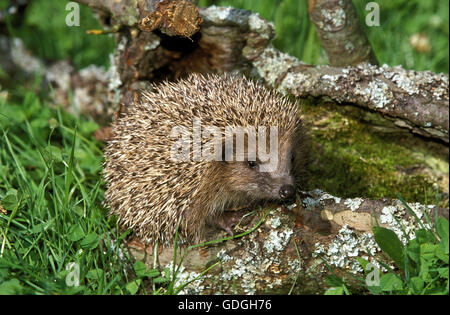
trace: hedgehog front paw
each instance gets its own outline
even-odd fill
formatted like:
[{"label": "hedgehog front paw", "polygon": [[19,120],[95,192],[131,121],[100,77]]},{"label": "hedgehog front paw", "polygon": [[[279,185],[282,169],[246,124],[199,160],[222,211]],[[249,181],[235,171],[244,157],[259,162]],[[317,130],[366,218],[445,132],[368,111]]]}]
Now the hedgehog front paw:
[{"label": "hedgehog front paw", "polygon": [[246,210],[239,210],[235,211],[225,211],[220,215],[214,218],[214,221],[208,222],[209,224],[213,226],[221,229],[231,236],[235,236],[233,228],[241,221],[243,217],[247,212]]}]

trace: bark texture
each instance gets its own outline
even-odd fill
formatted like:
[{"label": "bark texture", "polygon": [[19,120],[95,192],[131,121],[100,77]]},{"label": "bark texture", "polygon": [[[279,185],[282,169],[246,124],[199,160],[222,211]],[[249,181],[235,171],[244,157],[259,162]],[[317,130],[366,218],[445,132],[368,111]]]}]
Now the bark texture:
[{"label": "bark texture", "polygon": [[360,63],[365,62],[376,65],[378,64],[373,50],[364,31],[356,10],[351,0],[308,0],[310,18],[316,29],[322,45],[326,52],[331,66],[338,67],[354,66]]},{"label": "bark texture", "polygon": [[117,4],[111,8],[107,6],[111,2],[96,0],[79,0],[105,11],[109,9],[116,21],[123,21],[127,14],[133,17],[136,23],[126,26],[117,36],[119,46],[115,57],[117,98],[124,104],[130,103],[135,97],[134,90],[148,87],[149,83],[165,79],[175,80],[192,72],[237,72],[251,76],[284,93],[299,97],[314,97],[331,99],[340,104],[350,104],[380,113],[382,117],[393,120],[398,127],[408,129],[415,133],[448,143],[449,119],[448,110],[449,106],[448,75],[442,74],[435,74],[429,71],[416,71],[384,65],[380,67],[363,63],[356,66],[337,67],[333,66],[313,66],[305,64],[293,57],[279,51],[270,44],[275,34],[273,24],[262,19],[258,14],[232,8],[211,7],[198,9],[201,19],[200,30],[189,38],[178,36],[169,36],[161,32],[145,32],[139,30],[139,10],[135,11],[129,9],[120,11],[115,7],[122,2],[129,4],[131,0],[113,1]]},{"label": "bark texture", "polygon": [[[377,261],[369,257],[373,255],[380,261],[390,263],[383,258],[371,232],[377,221],[380,225],[395,230],[401,240],[405,239],[397,222],[401,222],[408,233],[418,224],[400,201],[385,199],[373,200],[361,198],[342,199],[318,190],[304,193],[302,201],[293,208],[289,209],[275,205],[257,213],[240,226],[237,233],[257,227],[254,231],[240,238],[228,240],[211,245],[193,249],[185,252],[186,247],[182,247],[177,253],[178,261],[183,256],[183,266],[177,276],[179,285],[198,276],[203,271],[216,264],[207,275],[185,287],[181,293],[190,294],[286,294],[290,291],[294,294],[321,294],[327,286],[325,279],[328,272],[325,262],[332,267],[337,276],[346,276],[346,283],[354,293],[361,289],[362,283],[356,280],[363,270],[357,261],[356,256],[363,257],[377,266]],[[138,239],[131,239],[128,244],[128,248],[135,257],[144,261],[153,268],[154,248],[144,246]],[[415,203],[409,205],[423,220],[422,211],[428,212],[431,218],[436,214],[448,218],[448,209],[426,206]],[[159,268],[173,265],[174,249],[171,247],[158,250],[157,259]],[[220,239],[225,236],[223,232],[211,230],[207,239]],[[267,215],[259,226],[256,226],[265,212]]]}]

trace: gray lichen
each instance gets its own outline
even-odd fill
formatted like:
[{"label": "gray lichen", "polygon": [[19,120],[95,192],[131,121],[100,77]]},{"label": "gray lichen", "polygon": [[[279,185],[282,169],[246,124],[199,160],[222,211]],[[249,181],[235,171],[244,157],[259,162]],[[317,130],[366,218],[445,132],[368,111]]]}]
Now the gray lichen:
[{"label": "gray lichen", "polygon": [[[301,64],[297,59],[287,54],[281,53],[276,49],[270,46],[264,50],[260,57],[255,60],[253,64],[259,76],[265,79],[269,85],[274,86],[278,78],[292,66],[296,66]],[[282,92],[283,87],[281,85],[278,89]],[[286,81],[288,78],[284,80],[285,84],[289,84]],[[294,81],[297,82],[302,82],[300,81]]]},{"label": "gray lichen", "polygon": [[274,29],[274,25],[272,22],[268,22],[261,18],[258,13],[254,13],[250,15],[248,19],[248,23],[250,30],[259,34],[264,38],[269,39],[271,38]]},{"label": "gray lichen", "polygon": [[373,79],[375,80],[370,81],[367,86],[358,85],[355,88],[355,93],[361,96],[366,102],[369,101],[377,108],[384,108],[386,105],[391,103],[392,99],[392,93],[389,88],[388,84],[378,79]]},{"label": "gray lichen", "polygon": [[321,10],[321,14],[324,18],[325,21],[319,23],[319,27],[324,30],[328,32],[340,29],[345,25],[346,21],[346,15],[344,10],[340,7],[335,7],[335,8],[327,10],[328,9],[323,9]]},{"label": "gray lichen", "polygon": [[368,233],[365,233],[359,236],[345,224],[339,231],[326,250],[324,244],[316,243],[316,248],[313,253],[313,257],[323,257],[329,265],[347,269],[351,272],[355,274],[364,270],[356,259],[359,256],[364,253],[373,255],[380,250],[374,239],[372,234]]},{"label": "gray lichen", "polygon": [[362,198],[349,198],[345,200],[344,204],[352,211],[354,211],[358,209],[361,204],[363,200]]},{"label": "gray lichen", "polygon": [[[193,271],[189,273],[184,266],[181,266],[177,274],[176,273],[176,278],[174,287],[175,289],[191,281],[192,282],[185,286],[179,293],[181,295],[191,295],[200,294],[205,288],[204,281],[212,276],[208,275],[204,275],[200,278],[200,274]],[[173,278],[173,261],[164,267],[170,269],[170,277]],[[194,281],[193,280],[199,278]]]},{"label": "gray lichen", "polygon": [[[413,216],[411,216],[407,219],[404,219],[407,212],[406,208],[399,200],[395,206],[388,206],[383,208],[381,212],[380,219],[380,223],[387,225],[390,229],[394,231],[402,242],[406,244],[408,238],[414,240],[415,236],[414,230],[418,228],[418,224]],[[434,205],[425,206],[418,203],[407,203],[410,208],[421,221],[423,218],[423,213],[427,212],[435,207]],[[430,228],[429,224],[423,223],[424,227],[429,229]]]},{"label": "gray lichen", "polygon": [[292,229],[283,225],[281,216],[283,211],[279,208],[272,211],[265,223],[272,230],[267,234],[259,232],[250,235],[248,240],[242,243],[241,246],[245,243],[245,254],[238,259],[227,254],[225,250],[219,251],[217,256],[221,261],[224,271],[220,274],[221,280],[228,281],[235,279],[240,279],[240,283],[243,291],[247,294],[254,294],[264,288],[274,288],[282,284],[281,279],[275,278],[272,275],[287,271],[279,265],[286,263],[291,272],[298,272],[301,267],[300,262],[296,259],[290,258],[288,262],[283,262],[283,252],[291,239],[293,233]]},{"label": "gray lichen", "polygon": [[281,251],[286,245],[288,243],[293,232],[291,229],[288,228],[283,231],[279,233],[279,232],[275,230],[270,233],[269,237],[264,244],[264,248],[265,248],[267,253],[272,253],[275,251]]}]

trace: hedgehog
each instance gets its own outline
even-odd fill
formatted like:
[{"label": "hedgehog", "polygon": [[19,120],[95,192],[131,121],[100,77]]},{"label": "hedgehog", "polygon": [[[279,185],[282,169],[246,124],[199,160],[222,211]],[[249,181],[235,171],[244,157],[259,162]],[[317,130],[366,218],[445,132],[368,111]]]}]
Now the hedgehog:
[{"label": "hedgehog", "polygon": [[233,236],[233,228],[242,214],[235,209],[245,209],[268,202],[292,203],[306,180],[310,138],[300,113],[298,103],[267,89],[263,85],[241,76],[226,74],[193,74],[174,83],[167,81],[152,85],[151,89],[139,92],[137,100],[117,117],[112,126],[112,136],[105,149],[104,178],[106,182],[105,202],[110,207],[110,214],[117,215],[119,225],[133,230],[134,234],[145,243],[172,244],[177,230],[181,240],[190,243],[204,241],[207,227],[220,227]]}]

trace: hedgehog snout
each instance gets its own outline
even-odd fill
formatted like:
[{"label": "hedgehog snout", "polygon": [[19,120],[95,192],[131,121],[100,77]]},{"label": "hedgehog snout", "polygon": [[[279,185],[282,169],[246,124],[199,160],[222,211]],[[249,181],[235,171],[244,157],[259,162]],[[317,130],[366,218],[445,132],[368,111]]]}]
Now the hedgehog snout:
[{"label": "hedgehog snout", "polygon": [[286,184],[282,186],[281,187],[279,191],[279,195],[282,201],[289,202],[294,201],[295,197],[295,187],[289,184]]}]

